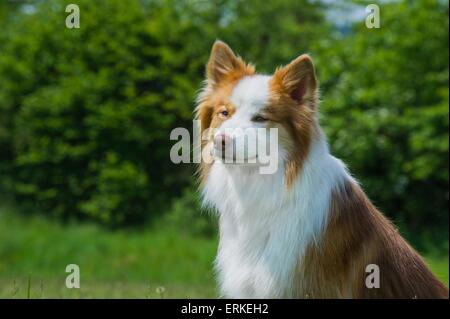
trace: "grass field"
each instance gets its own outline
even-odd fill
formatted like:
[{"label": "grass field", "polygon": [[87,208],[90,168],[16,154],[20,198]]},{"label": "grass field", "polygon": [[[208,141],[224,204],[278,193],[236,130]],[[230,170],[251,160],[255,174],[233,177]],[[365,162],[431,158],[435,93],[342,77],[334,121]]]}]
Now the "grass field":
[{"label": "grass field", "polygon": [[[40,217],[26,217],[0,211],[0,298],[216,298],[217,296],[212,270],[212,265],[217,243],[216,239],[197,237],[161,227],[154,226],[145,230],[123,230],[111,232],[90,224],[73,224],[63,226]],[[448,285],[448,252],[435,253],[429,255],[425,254],[427,261],[437,276]],[[68,264],[76,264],[80,266],[81,287],[77,289],[68,289],[65,285],[66,274],[65,269]]]},{"label": "grass field", "polygon": [[[216,249],[216,239],[198,238],[171,230],[154,227],[150,230],[142,231],[129,231],[123,230],[111,232],[92,225],[72,225],[66,226],[38,217],[19,217],[3,211],[0,215],[0,298],[28,298],[28,278],[31,278],[30,292],[31,298],[70,298],[74,297],[115,298],[155,298],[164,297],[169,298],[178,297],[183,298],[216,297],[215,287],[212,269],[212,264]],[[67,264],[76,264],[80,267],[81,289],[69,289],[65,288],[66,268]],[[165,290],[163,294],[157,293],[161,286]]]}]

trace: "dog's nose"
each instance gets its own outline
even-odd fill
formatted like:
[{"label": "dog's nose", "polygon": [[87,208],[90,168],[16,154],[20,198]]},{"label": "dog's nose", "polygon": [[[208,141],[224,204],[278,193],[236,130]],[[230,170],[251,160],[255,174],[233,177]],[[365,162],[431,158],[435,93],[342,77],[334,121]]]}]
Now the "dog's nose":
[{"label": "dog's nose", "polygon": [[214,138],[214,147],[219,150],[225,149],[225,146],[231,142],[231,137],[223,133],[218,133]]}]

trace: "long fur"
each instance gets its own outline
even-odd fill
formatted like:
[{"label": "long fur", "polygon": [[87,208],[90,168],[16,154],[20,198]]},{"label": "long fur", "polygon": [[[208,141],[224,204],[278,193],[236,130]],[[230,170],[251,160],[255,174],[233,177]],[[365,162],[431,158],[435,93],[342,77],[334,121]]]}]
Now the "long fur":
[{"label": "long fur", "polygon": [[[259,174],[257,167],[225,164],[220,161],[200,165],[200,177],[203,202],[218,211],[220,234],[220,240],[215,266],[222,296],[235,298],[448,298],[448,289],[434,277],[418,254],[406,242],[391,223],[372,205],[358,184],[348,172],[344,164],[329,153],[327,142],[317,120],[317,83],[311,58],[303,55],[270,76],[255,75],[253,67],[236,56],[226,44],[218,42],[214,45],[207,69],[207,79],[205,87],[198,99],[197,114],[203,129],[212,128],[261,127],[261,123],[254,123],[251,119],[254,114],[263,114],[267,120],[262,126],[280,128],[279,166],[277,172],[269,175]],[[380,288],[366,288],[366,266],[373,263],[380,267]],[[212,147],[213,135],[201,147]],[[223,109],[227,110],[227,116],[221,115]]]}]

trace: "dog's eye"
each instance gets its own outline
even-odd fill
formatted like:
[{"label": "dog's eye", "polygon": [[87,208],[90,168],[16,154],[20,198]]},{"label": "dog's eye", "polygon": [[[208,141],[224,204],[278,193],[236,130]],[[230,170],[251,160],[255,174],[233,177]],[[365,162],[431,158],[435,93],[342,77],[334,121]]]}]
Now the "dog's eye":
[{"label": "dog's eye", "polygon": [[222,118],[227,118],[229,114],[227,110],[224,110],[219,112],[219,116]]},{"label": "dog's eye", "polygon": [[251,120],[254,122],[263,122],[267,121],[267,119],[260,115],[257,115],[253,116]]}]

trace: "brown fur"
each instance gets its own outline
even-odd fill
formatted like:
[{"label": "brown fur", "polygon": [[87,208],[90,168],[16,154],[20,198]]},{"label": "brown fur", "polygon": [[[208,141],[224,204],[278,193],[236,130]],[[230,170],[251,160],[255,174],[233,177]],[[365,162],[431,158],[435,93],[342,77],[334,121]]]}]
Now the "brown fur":
[{"label": "brown fur", "polygon": [[[328,298],[448,298],[448,290],[430,271],[420,256],[401,236],[398,231],[370,202],[360,187],[352,182],[348,181],[333,193],[330,211],[330,219],[322,239],[317,245],[310,245],[298,269],[297,286],[297,297]],[[380,288],[367,288],[365,282],[367,274],[365,270],[368,264],[375,264],[379,266],[380,272]]]},{"label": "brown fur", "polygon": [[317,102],[318,104],[317,82],[313,65],[311,59],[306,55],[302,55],[286,66],[277,70],[271,80],[270,85],[271,96],[268,106],[266,110],[267,116],[272,122],[279,123],[286,129],[290,137],[289,154],[285,169],[286,183],[289,189],[297,177],[309,151],[310,142],[317,129],[316,116]]}]

